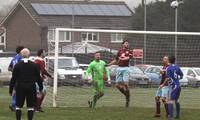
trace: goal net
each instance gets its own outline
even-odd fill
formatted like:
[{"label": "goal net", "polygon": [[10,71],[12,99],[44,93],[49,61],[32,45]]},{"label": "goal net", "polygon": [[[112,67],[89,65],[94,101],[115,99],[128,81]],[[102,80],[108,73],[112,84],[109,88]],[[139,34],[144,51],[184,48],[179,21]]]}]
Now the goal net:
[{"label": "goal net", "polygon": [[[115,58],[118,50],[121,46],[122,40],[127,40],[129,43],[129,49],[133,51],[133,57],[130,62],[130,66],[139,65],[147,65],[162,66],[162,57],[166,55],[172,55],[176,56],[176,60],[179,65],[183,67],[200,67],[200,40],[200,33],[186,32],[173,32],[151,31],[139,31],[117,30],[90,29],[81,29],[59,28],[48,31],[48,53],[50,57],[48,59],[48,69],[53,72],[54,78],[50,83],[51,86],[48,91],[49,97],[45,103],[50,106],[52,105],[52,97],[53,99],[53,106],[65,106],[69,107],[78,106],[86,106],[87,97],[86,94],[90,93],[90,85],[85,83],[83,78],[84,72],[89,64],[94,58],[94,52],[101,52],[101,59],[108,63]],[[107,102],[108,107],[112,100],[108,98]],[[150,84],[150,82],[144,83],[143,81],[143,85]],[[141,81],[142,80],[147,79],[141,77]],[[139,80],[140,76],[139,78],[133,80]]]}]

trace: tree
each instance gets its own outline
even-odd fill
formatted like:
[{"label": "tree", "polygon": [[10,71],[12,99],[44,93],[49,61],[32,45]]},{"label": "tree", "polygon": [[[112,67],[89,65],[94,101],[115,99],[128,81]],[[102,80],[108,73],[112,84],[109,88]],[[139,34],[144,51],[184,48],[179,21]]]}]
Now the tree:
[{"label": "tree", "polygon": [[[152,2],[148,4],[147,5],[147,30],[152,30],[157,31],[155,30],[162,31],[174,31],[175,11],[174,9],[170,7],[170,4],[172,0],[160,1],[157,0],[156,2]],[[200,8],[200,4],[199,0],[184,0],[184,3],[179,5],[178,10],[178,31],[185,31],[189,32],[190,30],[191,32],[193,31],[197,32],[200,31],[200,21],[199,23],[200,17],[200,12],[198,9]],[[143,4],[141,4],[136,8],[132,18],[132,28],[136,30],[143,30],[144,26],[144,8]]]}]

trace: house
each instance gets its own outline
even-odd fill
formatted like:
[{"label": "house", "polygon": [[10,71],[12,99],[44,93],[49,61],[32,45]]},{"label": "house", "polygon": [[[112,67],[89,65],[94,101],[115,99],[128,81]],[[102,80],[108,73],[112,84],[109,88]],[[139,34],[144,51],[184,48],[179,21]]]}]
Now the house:
[{"label": "house", "polygon": [[[14,51],[17,45],[22,45],[34,50],[41,48],[49,49],[55,40],[55,28],[81,28],[85,29],[89,28],[98,29],[122,29],[126,30],[130,29],[131,24],[130,19],[133,13],[124,2],[108,1],[87,1],[89,0],[81,1],[47,0],[19,0],[11,11],[0,24],[5,28],[5,51]],[[88,41],[93,44],[102,46],[106,47],[110,47],[118,45],[122,40],[125,35],[121,34],[95,33],[89,32],[91,33],[84,32],[74,33],[72,36],[72,32],[63,31],[59,33],[60,37],[59,38],[61,45],[66,45],[70,44],[74,42],[79,42]]]}]

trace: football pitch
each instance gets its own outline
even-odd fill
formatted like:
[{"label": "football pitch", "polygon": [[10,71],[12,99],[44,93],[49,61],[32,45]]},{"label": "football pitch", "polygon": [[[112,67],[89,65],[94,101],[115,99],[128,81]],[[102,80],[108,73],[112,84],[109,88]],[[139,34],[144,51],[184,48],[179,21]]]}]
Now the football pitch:
[{"label": "football pitch", "polygon": [[[88,108],[87,101],[92,97],[92,93],[91,88],[85,87],[87,88],[67,87],[59,87],[58,92],[58,106],[60,107],[54,108],[52,106],[52,89],[49,86],[47,96],[45,100],[44,107],[44,113],[35,113],[34,120],[155,120],[159,119],[160,120],[165,120],[164,107],[161,108],[162,116],[161,118],[153,118],[154,111],[154,95],[157,88],[137,88],[131,89],[131,101],[130,108],[124,108],[124,97],[114,88],[105,88],[105,95],[102,99],[98,101],[96,109],[92,109]],[[180,120],[199,120],[200,108],[200,88],[182,88],[181,99],[180,97],[181,109],[181,116]],[[10,96],[8,94],[8,87],[0,87],[0,120],[15,120],[15,114],[9,110],[8,105],[10,100]],[[27,120],[26,109],[23,109],[23,120]]]}]

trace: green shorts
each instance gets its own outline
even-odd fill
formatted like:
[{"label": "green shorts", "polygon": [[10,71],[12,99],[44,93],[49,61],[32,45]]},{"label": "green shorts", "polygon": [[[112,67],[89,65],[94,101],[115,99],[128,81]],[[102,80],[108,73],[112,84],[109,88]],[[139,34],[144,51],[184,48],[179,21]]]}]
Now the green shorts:
[{"label": "green shorts", "polygon": [[93,91],[95,94],[99,92],[104,93],[104,81],[102,80],[94,80],[92,83],[93,87]]}]

